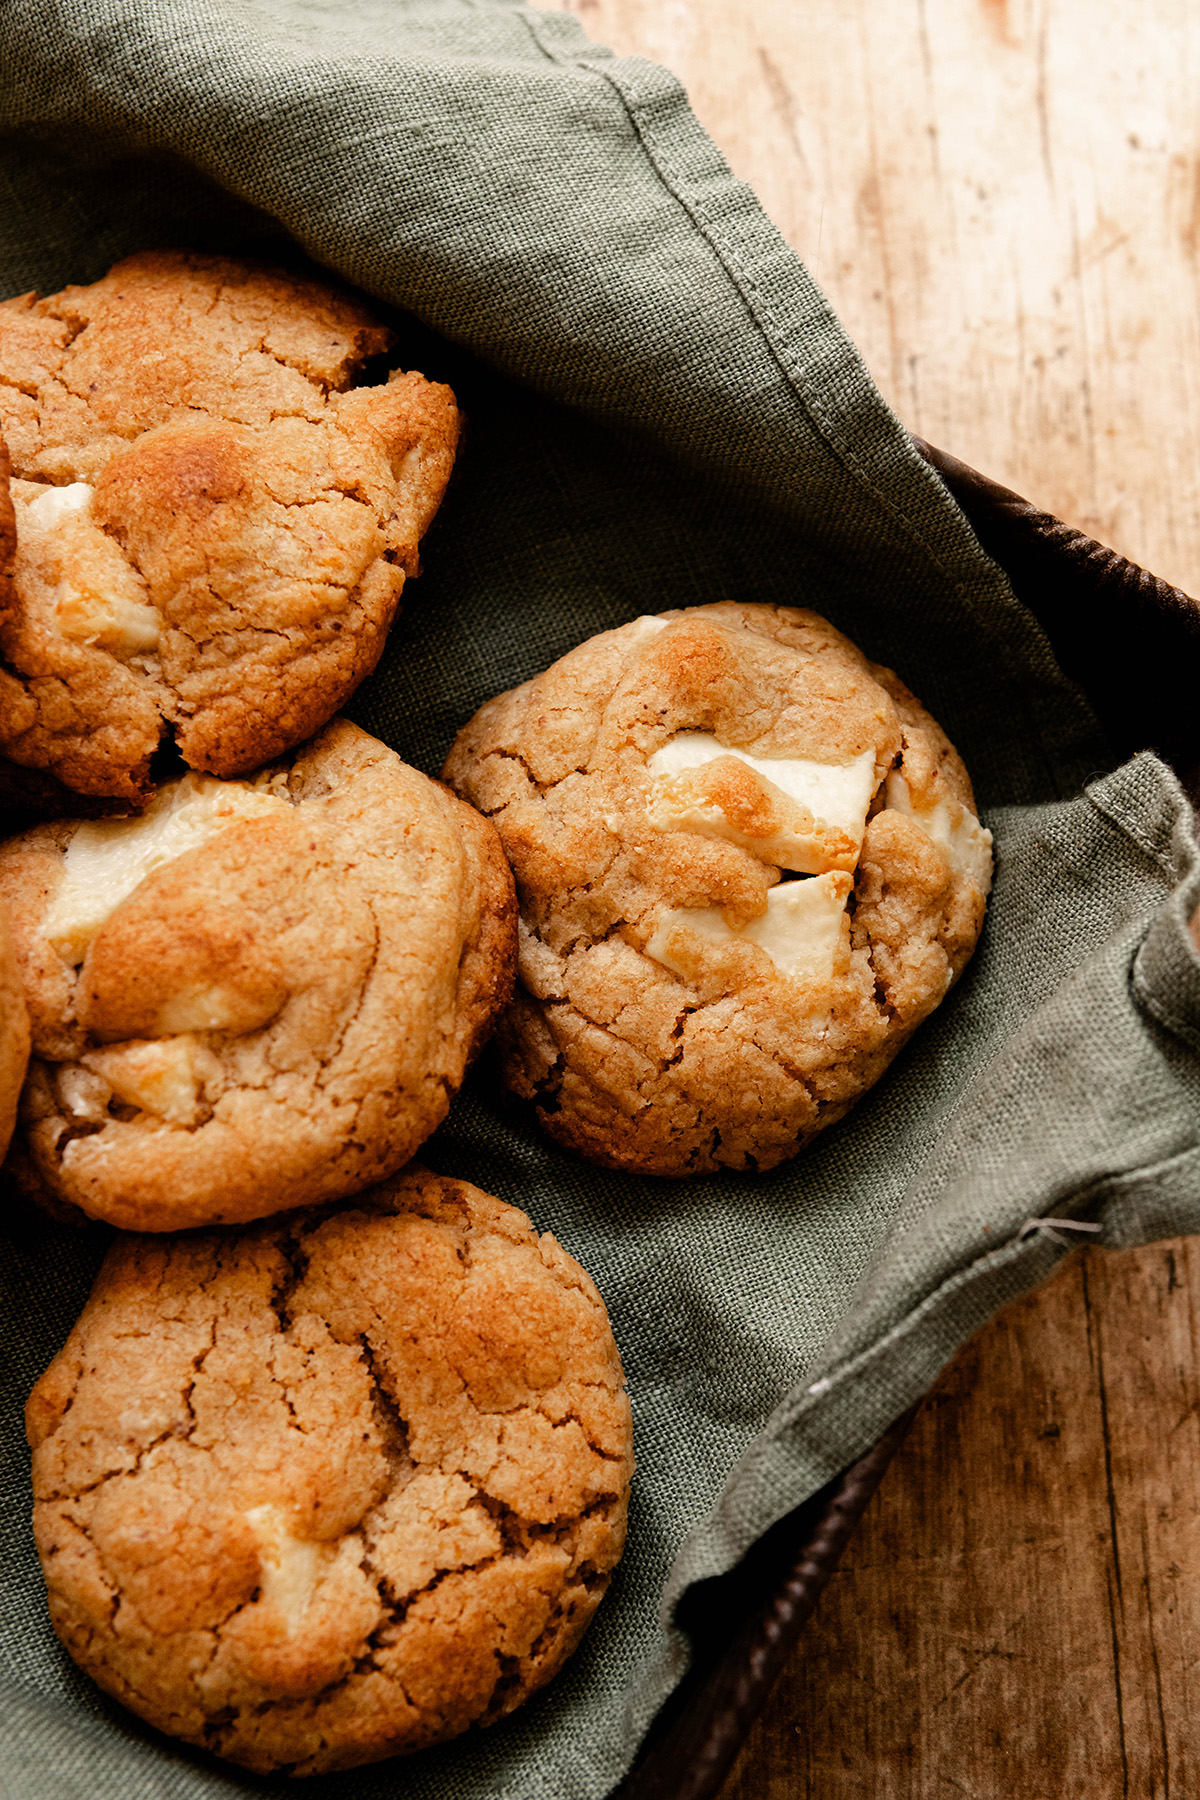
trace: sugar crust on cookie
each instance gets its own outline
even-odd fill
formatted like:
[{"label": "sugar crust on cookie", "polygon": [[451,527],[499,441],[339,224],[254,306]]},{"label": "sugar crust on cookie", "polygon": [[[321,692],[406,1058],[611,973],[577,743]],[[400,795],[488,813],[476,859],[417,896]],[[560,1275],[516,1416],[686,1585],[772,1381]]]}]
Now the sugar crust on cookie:
[{"label": "sugar crust on cookie", "polygon": [[586,642],[532,681],[487,703],[457,737],[443,777],[496,823],[515,875],[521,912],[518,992],[499,1032],[506,1078],[557,1140],[604,1165],[676,1177],[727,1167],[770,1169],[847,1111],[960,976],[981,930],[991,875],[991,839],[977,819],[969,777],[943,731],[892,672],[874,665],[826,621],[802,609],[722,603],[639,620]]},{"label": "sugar crust on cookie", "polygon": [[391,335],[355,298],[313,280],[216,257],[164,250],[131,256],[91,286],[0,302],[0,430],[12,462],[0,474],[0,755],[47,772],[82,793],[139,801],[149,792],[149,759],[168,727],[188,765],[220,775],[238,775],[289,749],[322,726],[377,663],[406,578],[418,572],[418,545],[440,502],[454,460],[459,418],[450,389],[398,371],[383,386],[352,387],[365,360],[389,347]]},{"label": "sugar crust on cookie", "polygon": [[31,1393],[26,1420],[34,1455],[35,1529],[55,1629],[74,1658],[108,1692],[155,1726],[253,1769],[313,1775],[424,1747],[505,1715],[556,1673],[583,1635],[622,1551],[632,1461],[629,1405],[604,1304],[589,1278],[548,1233],[538,1237],[524,1214],[470,1186],[412,1169],[331,1216],[300,1215],[235,1234],[117,1240],[72,1336]]},{"label": "sugar crust on cookie", "polygon": [[512,989],[515,905],[511,878],[495,832],[476,812],[350,723],[338,720],[292,760],[243,784],[187,775],[137,819],[42,825],[0,846],[0,898],[9,901],[32,1027],[34,1054],[22,1104],[24,1178],[36,1192],[128,1229],[151,1231],[246,1220],[354,1192],[400,1167],[443,1118],[466,1068]]}]

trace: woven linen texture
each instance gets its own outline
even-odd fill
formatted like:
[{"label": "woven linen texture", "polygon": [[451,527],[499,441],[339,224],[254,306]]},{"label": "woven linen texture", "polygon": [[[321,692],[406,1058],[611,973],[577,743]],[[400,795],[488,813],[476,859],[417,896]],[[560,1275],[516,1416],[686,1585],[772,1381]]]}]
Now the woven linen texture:
[{"label": "woven linen texture", "polygon": [[[1171,772],[1149,755],[1118,769],[1083,699],[882,400],[810,277],[702,132],[670,74],[590,45],[570,18],[487,0],[12,0],[0,13],[0,277],[5,295],[94,279],[129,250],[166,243],[317,261],[392,308],[404,363],[453,384],[470,419],[468,448],[379,672],[358,694],[351,716],[431,773],[474,708],[594,633],[651,610],[728,599],[814,606],[913,686],[963,751],[997,844],[998,878],[981,948],[958,989],[849,1120],[775,1174],[671,1184],[599,1172],[555,1150],[500,1088],[486,1054],[424,1159],[522,1206],[587,1266],[606,1298],[632,1386],[638,1460],[627,1558],[578,1656],[551,1688],[503,1725],[422,1755],[306,1785],[314,1800],[597,1800],[617,1781],[687,1658],[670,1609],[687,1582],[725,1570],[763,1530],[866,1450],[989,1314],[1051,1272],[1064,1248],[1025,1221],[1049,1214],[1097,1218],[1113,1243],[1193,1229],[1199,1220],[1200,966],[1185,929],[1199,886],[1189,807]],[[10,1201],[1,1249],[4,1298],[0,1789],[14,1800],[182,1800],[296,1791],[287,1782],[252,1779],[149,1733],[80,1677],[52,1638],[30,1538],[23,1399],[75,1320],[108,1239],[32,1220]]]}]

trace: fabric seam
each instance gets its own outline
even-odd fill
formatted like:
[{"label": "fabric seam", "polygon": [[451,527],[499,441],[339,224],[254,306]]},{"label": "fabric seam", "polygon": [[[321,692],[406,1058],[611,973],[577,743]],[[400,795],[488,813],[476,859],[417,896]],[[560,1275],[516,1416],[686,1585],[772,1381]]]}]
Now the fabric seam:
[{"label": "fabric seam", "polygon": [[[856,1377],[866,1365],[892,1347],[968,1281],[989,1273],[1040,1243],[1053,1242],[1040,1233],[1022,1238],[1018,1233],[951,1273],[914,1308],[858,1354],[782,1402],[780,1410],[785,1413],[771,1439],[778,1442],[784,1433],[793,1429],[808,1404],[827,1395]],[[1054,1204],[1065,1216],[1076,1217],[1075,1209],[1086,1203],[1090,1195],[1113,1181],[1113,1177],[1107,1177]],[[1056,1262],[1081,1246],[1068,1245],[1054,1251]],[[1147,1170],[1140,1169],[1131,1173],[1138,1176]]]},{"label": "fabric seam", "polygon": [[1093,787],[1084,790],[1093,808],[1111,823],[1118,831],[1132,842],[1163,871],[1173,885],[1179,880],[1179,873],[1168,849],[1157,843],[1120,810],[1098,794]]}]

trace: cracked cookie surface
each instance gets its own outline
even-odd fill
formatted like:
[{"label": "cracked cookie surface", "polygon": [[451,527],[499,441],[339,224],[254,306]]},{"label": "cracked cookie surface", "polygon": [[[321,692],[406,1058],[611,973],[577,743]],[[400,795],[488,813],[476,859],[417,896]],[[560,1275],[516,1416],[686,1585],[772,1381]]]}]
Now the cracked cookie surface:
[{"label": "cracked cookie surface", "polygon": [[44,824],[0,846],[0,901],[8,898],[32,1028],[34,1052],[22,1102],[23,1148],[17,1171],[36,1194],[129,1229],[152,1231],[245,1220],[350,1194],[402,1166],[443,1118],[467,1066],[511,992],[516,913],[511,877],[493,826],[360,729],[338,719],[291,761],[244,783],[190,775],[163,787],[147,811],[131,819]]},{"label": "cracked cookie surface", "polygon": [[387,349],[392,336],[355,298],[312,280],[219,258],[164,251],[131,256],[93,285],[0,302],[0,422],[14,476],[0,509],[0,753],[19,765],[47,771],[76,791],[137,802],[149,795],[149,759],[168,729],[189,766],[228,777],[254,768],[307,738],[330,718],[377,663],[406,578],[418,572],[418,543],[436,511],[453,465],[459,418],[450,389],[398,371],[383,386],[351,387],[365,360]]},{"label": "cracked cookie surface", "polygon": [[0,1159],[6,1153],[14,1127],[19,1097],[26,1072],[30,1046],[29,1026],[20,971],[4,902],[0,899]]},{"label": "cracked cookie surface", "polygon": [[443,777],[496,823],[516,878],[520,912],[519,989],[499,1031],[506,1077],[557,1141],[606,1166],[670,1176],[778,1165],[850,1108],[957,979],[977,942],[991,879],[991,836],[979,825],[967,772],[943,731],[892,673],[872,664],[824,619],[800,609],[724,603],[641,619],[588,641],[532,681],[487,703],[455,740]]},{"label": "cracked cookie surface", "polygon": [[315,1774],[421,1748],[505,1715],[555,1674],[580,1640],[622,1551],[632,1458],[629,1407],[605,1307],[588,1276],[548,1233],[539,1238],[524,1214],[464,1183],[411,1169],[331,1216],[300,1215],[236,1233],[117,1240],[69,1341],[32,1391],[26,1415],[34,1456],[35,1528],[55,1629],[71,1654],[104,1689],[155,1726],[255,1770]]}]

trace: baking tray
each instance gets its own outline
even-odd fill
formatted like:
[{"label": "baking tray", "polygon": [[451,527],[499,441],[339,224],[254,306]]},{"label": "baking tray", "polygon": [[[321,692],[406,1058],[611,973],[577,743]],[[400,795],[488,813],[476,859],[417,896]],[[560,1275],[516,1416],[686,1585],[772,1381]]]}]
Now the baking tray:
[{"label": "baking tray", "polygon": [[[965,513],[985,550],[1007,571],[1014,592],[1044,628],[1062,670],[1082,687],[1119,755],[1152,748],[1174,768],[1194,806],[1200,803],[1200,602],[943,451],[915,437],[915,448],[938,473]],[[715,1800],[755,1718],[762,1709],[856,1526],[919,1409],[911,1408],[852,1467],[777,1523],[731,1571],[688,1588],[674,1614],[693,1646],[688,1672],[655,1718],[632,1770],[611,1800]]]}]

